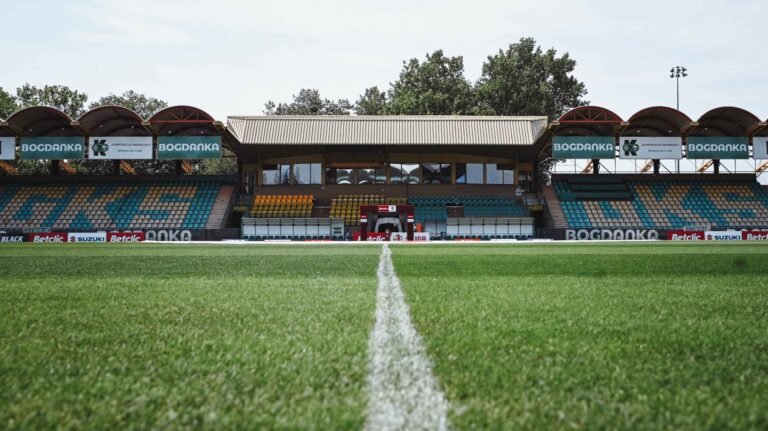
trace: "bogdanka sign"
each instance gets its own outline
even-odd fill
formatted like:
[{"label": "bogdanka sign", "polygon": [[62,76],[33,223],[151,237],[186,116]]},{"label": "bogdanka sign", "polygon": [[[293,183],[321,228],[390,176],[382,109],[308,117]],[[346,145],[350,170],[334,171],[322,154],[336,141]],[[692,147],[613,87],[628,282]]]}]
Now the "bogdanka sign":
[{"label": "bogdanka sign", "polygon": [[609,136],[553,136],[553,158],[558,159],[609,159],[615,157],[615,153],[614,138]]},{"label": "bogdanka sign", "polygon": [[157,159],[193,159],[216,158],[221,157],[221,136],[161,136],[157,138]]}]

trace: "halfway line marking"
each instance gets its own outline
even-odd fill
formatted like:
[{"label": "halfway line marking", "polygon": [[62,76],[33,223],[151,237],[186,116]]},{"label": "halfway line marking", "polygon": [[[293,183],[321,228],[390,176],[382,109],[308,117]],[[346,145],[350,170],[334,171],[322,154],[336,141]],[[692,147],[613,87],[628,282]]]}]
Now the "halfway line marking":
[{"label": "halfway line marking", "polygon": [[395,273],[388,245],[384,243],[377,272],[378,278],[376,320],[369,343],[369,374],[367,379],[369,399],[366,426],[367,430],[423,429],[436,430],[446,430],[448,426],[447,413],[449,404],[439,387],[432,373],[431,365],[420,337],[412,324],[399,280]]}]

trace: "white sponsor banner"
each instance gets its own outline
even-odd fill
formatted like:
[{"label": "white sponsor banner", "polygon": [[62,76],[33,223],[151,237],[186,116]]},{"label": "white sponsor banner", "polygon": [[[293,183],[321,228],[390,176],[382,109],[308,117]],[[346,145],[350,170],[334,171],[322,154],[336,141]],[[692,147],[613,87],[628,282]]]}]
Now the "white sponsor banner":
[{"label": "white sponsor banner", "polygon": [[90,137],[89,141],[88,158],[96,160],[125,160],[152,159],[153,155],[152,146],[152,136],[129,137],[121,136],[111,136],[109,137]]},{"label": "white sponsor banner", "polygon": [[768,159],[768,137],[753,137],[753,143],[754,159]]},{"label": "white sponsor banner", "polygon": [[742,241],[742,231],[705,231],[705,240],[726,241]]},{"label": "white sponsor banner", "polygon": [[68,242],[89,242],[94,243],[107,242],[107,232],[68,232]]},{"label": "white sponsor banner", "polygon": [[15,160],[16,155],[15,142],[15,138],[6,136],[0,136],[0,160]]},{"label": "white sponsor banner", "polygon": [[621,136],[619,143],[619,157],[622,159],[682,159],[682,138],[678,137],[653,137]]},{"label": "white sponsor banner", "polygon": [[425,242],[430,241],[430,234],[427,232],[417,232],[415,233],[414,234],[414,241]]},{"label": "white sponsor banner", "polygon": [[390,235],[390,242],[408,241],[407,240],[407,233],[403,232],[392,232]]}]

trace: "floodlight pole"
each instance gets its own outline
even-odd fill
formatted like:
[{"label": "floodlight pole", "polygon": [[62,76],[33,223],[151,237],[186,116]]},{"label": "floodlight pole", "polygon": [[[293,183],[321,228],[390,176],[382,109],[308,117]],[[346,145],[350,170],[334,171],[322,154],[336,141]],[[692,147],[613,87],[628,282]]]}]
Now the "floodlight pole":
[{"label": "floodlight pole", "polygon": [[670,69],[670,78],[676,78],[676,109],[679,110],[679,79],[682,77],[687,77],[687,68],[680,66],[675,66]]},{"label": "floodlight pole", "polygon": [[[670,69],[670,78],[676,78],[676,108],[679,112],[680,105],[679,104],[680,97],[679,88],[679,79],[682,77],[687,77],[687,68],[680,66],[675,66]],[[676,158],[675,162],[676,168],[676,173],[680,174],[680,160]],[[658,173],[657,170],[656,162],[654,162],[655,173]]]}]

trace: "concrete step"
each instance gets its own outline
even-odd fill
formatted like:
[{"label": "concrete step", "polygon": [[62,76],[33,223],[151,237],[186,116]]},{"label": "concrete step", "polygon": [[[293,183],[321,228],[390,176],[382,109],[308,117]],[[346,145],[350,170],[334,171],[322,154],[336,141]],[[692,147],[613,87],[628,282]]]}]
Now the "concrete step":
[{"label": "concrete step", "polygon": [[213,207],[206,223],[205,228],[208,229],[219,229],[224,227],[229,214],[228,215],[229,206],[235,187],[232,185],[227,185],[220,187],[219,192],[214,202]]},{"label": "concrete step", "polygon": [[545,199],[550,215],[552,218],[555,228],[567,228],[567,221],[559,199],[552,185],[542,186],[542,193]]}]

